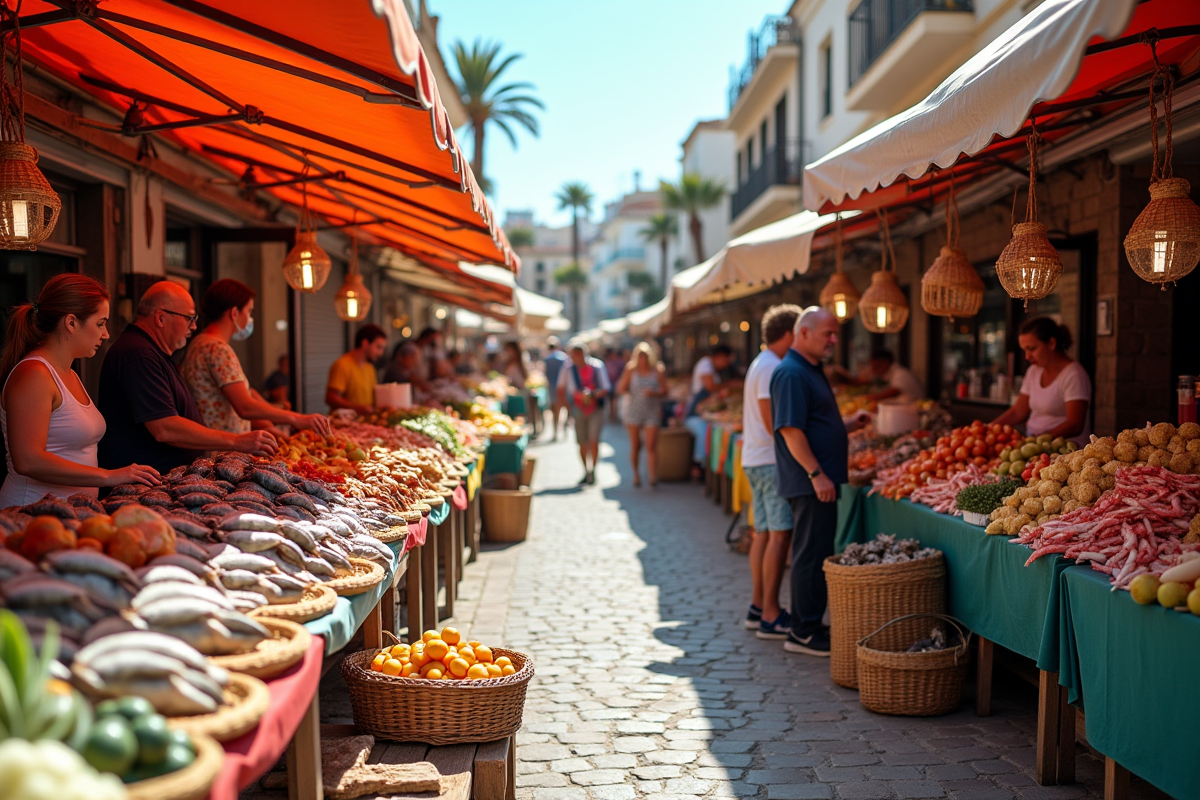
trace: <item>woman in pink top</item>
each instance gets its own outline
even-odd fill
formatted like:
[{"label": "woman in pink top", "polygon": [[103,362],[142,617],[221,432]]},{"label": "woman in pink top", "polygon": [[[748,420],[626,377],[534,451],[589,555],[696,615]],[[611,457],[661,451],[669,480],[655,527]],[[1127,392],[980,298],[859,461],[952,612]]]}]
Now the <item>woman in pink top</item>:
[{"label": "woman in pink top", "polygon": [[[8,324],[6,343],[0,363],[0,377],[5,381],[0,396],[0,420],[7,449],[7,474],[0,492],[0,507],[26,505],[50,494],[61,497],[81,492],[96,496],[99,488],[127,483],[156,484],[160,477],[154,468],[137,464],[111,471],[97,467],[97,446],[106,429],[105,421],[70,365],[74,360],[93,357],[109,336],[106,327],[109,311],[109,292],[92,278],[68,273],[54,277],[43,287],[36,301],[15,307]],[[9,419],[20,422],[10,428]]]},{"label": "woman in pink top", "polygon": [[1020,393],[1015,403],[994,422],[1018,425],[1025,422],[1025,433],[1030,436],[1048,435],[1074,441],[1082,446],[1088,443],[1091,430],[1090,413],[1092,386],[1086,370],[1066,354],[1073,341],[1070,330],[1047,317],[1038,317],[1027,321],[1021,327],[1018,341],[1030,366],[1025,374]]}]

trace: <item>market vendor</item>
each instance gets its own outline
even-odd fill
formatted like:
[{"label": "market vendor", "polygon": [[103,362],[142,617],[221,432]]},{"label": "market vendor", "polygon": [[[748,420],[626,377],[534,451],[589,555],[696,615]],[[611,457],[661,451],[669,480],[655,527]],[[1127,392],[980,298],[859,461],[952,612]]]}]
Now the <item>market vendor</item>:
[{"label": "market vendor", "polygon": [[867,395],[872,400],[896,399],[905,402],[915,402],[924,398],[925,393],[920,381],[912,371],[897,363],[892,352],[883,348],[872,352],[868,364],[869,376],[876,382],[884,384],[884,388]]},{"label": "market vendor", "polygon": [[452,377],[452,369],[446,358],[442,333],[435,328],[427,327],[421,331],[416,340],[416,344],[421,348],[425,365],[428,369],[428,377],[431,381],[443,378]]},{"label": "market vendor", "polygon": [[[729,367],[733,360],[733,353],[731,347],[719,343],[712,350],[710,354],[699,359],[693,368],[691,381],[689,398],[684,411],[684,425],[694,436],[693,461],[698,464],[703,461],[706,449],[705,434],[708,425],[697,414],[696,408],[698,404],[716,392],[721,381],[720,373]],[[693,467],[693,479],[699,478],[699,467]]]},{"label": "market vendor", "polygon": [[354,346],[352,350],[335,360],[329,369],[325,399],[331,410],[346,408],[362,414],[372,413],[375,408],[375,387],[377,382],[375,363],[386,351],[386,333],[379,326],[369,323],[359,328],[354,337]]},{"label": "market vendor", "polygon": [[147,464],[164,473],[177,466],[188,464],[205,451],[233,450],[260,456],[272,455],[278,447],[275,437],[267,431],[229,432],[206,427],[198,407],[170,356],[185,346],[197,320],[194,300],[185,288],[175,282],[163,280],[148,288],[138,304],[135,319],[116,340],[106,356],[100,375],[98,406],[107,421],[107,431],[99,444],[99,464],[106,469],[116,469],[135,463]]},{"label": "market vendor", "polygon": [[385,370],[383,379],[384,383],[406,383],[411,385],[414,397],[419,396],[428,396],[430,389],[430,384],[426,378],[427,372],[424,368],[421,349],[413,342],[405,341],[398,346],[392,361]]},{"label": "market vendor", "polygon": [[299,414],[270,404],[252,391],[230,342],[247,340],[254,331],[254,290],[237,280],[222,279],[215,282],[206,292],[202,302],[207,327],[192,339],[180,371],[196,402],[206,427],[233,433],[245,433],[252,429],[283,425],[327,435],[330,431],[329,418],[320,414]]},{"label": "market vendor", "polygon": [[1026,321],[1020,328],[1018,341],[1029,364],[1017,400],[993,422],[1001,424],[1024,425],[1026,436],[1048,435],[1074,441],[1081,446],[1088,444],[1091,431],[1090,409],[1092,390],[1091,381],[1085,369],[1065,353],[1074,341],[1069,329],[1048,317],[1038,317]]}]

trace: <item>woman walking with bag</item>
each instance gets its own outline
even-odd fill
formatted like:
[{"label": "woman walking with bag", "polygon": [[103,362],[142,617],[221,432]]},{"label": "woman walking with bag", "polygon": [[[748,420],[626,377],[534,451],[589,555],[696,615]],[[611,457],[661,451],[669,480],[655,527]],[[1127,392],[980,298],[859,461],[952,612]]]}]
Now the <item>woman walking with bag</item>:
[{"label": "woman walking with bag", "polygon": [[641,342],[635,346],[632,356],[618,382],[617,394],[627,395],[624,413],[624,420],[630,439],[631,448],[630,455],[633,472],[633,487],[640,487],[639,465],[642,432],[644,432],[646,445],[648,476],[651,487],[657,486],[657,458],[656,445],[662,417],[662,399],[667,393],[664,370],[652,346],[646,342]]},{"label": "woman walking with bag", "polygon": [[604,422],[604,407],[606,398],[611,392],[611,386],[603,362],[587,355],[586,345],[576,343],[570,347],[570,362],[560,372],[557,390],[560,403],[569,405],[585,473],[579,485],[595,484],[595,469],[598,458],[599,443]]}]

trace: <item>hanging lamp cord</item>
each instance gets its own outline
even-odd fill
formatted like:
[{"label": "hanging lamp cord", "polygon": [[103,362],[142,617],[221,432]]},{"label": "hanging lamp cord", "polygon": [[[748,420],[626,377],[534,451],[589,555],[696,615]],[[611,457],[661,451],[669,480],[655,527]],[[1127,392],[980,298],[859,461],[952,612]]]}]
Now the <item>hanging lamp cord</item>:
[{"label": "hanging lamp cord", "polygon": [[951,172],[950,181],[950,186],[946,201],[947,241],[947,246],[952,249],[958,247],[961,228],[959,218],[956,196],[956,190],[953,172]]},{"label": "hanging lamp cord", "polygon": [[889,266],[894,273],[895,265],[895,257],[890,234],[890,230],[887,216],[882,209],[877,209],[876,213],[881,222],[881,235],[883,246],[881,249],[882,271],[889,271]]},{"label": "hanging lamp cord", "polygon": [[842,273],[844,268],[843,263],[844,259],[843,248],[843,238],[841,218],[839,212],[836,217],[835,228],[835,273]]},{"label": "hanging lamp cord", "polygon": [[[24,142],[25,138],[23,101],[24,93],[20,23],[20,11],[23,0],[17,0],[14,8],[9,8],[7,0],[1,0],[0,5],[0,21],[6,28],[0,35],[0,51],[3,55],[5,63],[0,64],[0,140],[11,142]],[[13,80],[9,82],[7,61],[10,48],[13,53]]]},{"label": "hanging lamp cord", "polygon": [[1029,171],[1029,184],[1025,222],[1037,222],[1038,212],[1036,186],[1038,166],[1038,156],[1041,139],[1031,118],[1030,132],[1027,138],[1027,146],[1030,158]]},{"label": "hanging lamp cord", "polygon": [[[1174,77],[1170,69],[1159,61],[1157,54],[1157,38],[1150,38],[1148,42],[1150,46],[1155,67],[1149,82],[1149,110],[1153,155],[1151,184],[1173,177],[1172,110],[1172,99],[1174,83]],[[1160,162],[1158,127],[1158,115],[1155,88],[1156,80],[1161,82],[1166,130],[1165,135],[1165,148]]]}]

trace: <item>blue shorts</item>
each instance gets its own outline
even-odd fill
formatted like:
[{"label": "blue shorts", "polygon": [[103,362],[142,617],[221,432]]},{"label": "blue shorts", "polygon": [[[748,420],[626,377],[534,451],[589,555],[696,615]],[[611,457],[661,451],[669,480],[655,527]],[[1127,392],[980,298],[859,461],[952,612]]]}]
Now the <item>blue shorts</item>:
[{"label": "blue shorts", "polygon": [[778,495],[775,481],[776,465],[763,465],[744,468],[752,491],[753,503],[752,507],[755,527],[757,531],[790,531],[794,525],[791,509],[787,501]]}]

